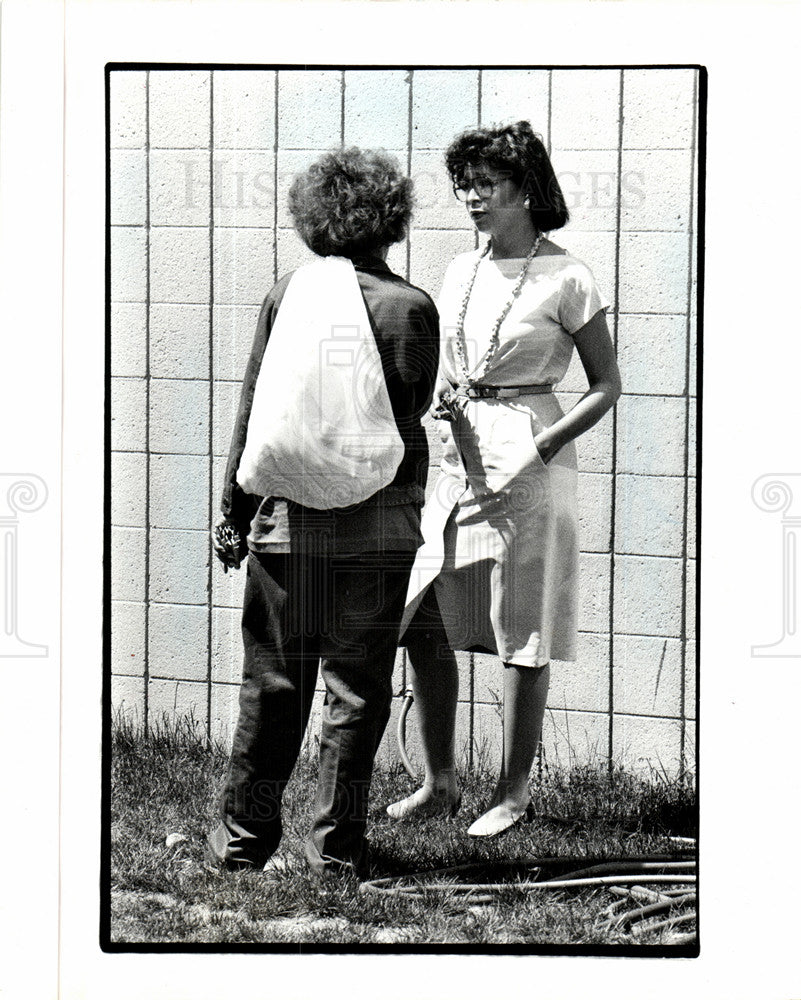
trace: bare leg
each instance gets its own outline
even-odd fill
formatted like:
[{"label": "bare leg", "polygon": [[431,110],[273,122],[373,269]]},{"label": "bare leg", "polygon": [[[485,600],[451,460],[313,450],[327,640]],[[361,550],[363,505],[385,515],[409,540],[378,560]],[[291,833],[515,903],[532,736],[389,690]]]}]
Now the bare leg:
[{"label": "bare leg", "polygon": [[471,836],[493,836],[512,825],[522,817],[530,801],[528,783],[532,765],[541,737],[549,684],[549,663],[540,668],[521,667],[510,664],[504,664],[503,758],[499,778],[488,810],[467,830]]},{"label": "bare leg", "polygon": [[449,646],[432,590],[431,598],[426,600],[426,620],[429,626],[424,629],[412,625],[407,635],[407,649],[415,701],[415,714],[423,752],[425,775],[423,786],[410,796],[387,807],[387,813],[396,820],[414,814],[421,815],[454,812],[458,809],[459,800],[454,757],[455,718],[458,693],[458,672],[455,655]]}]

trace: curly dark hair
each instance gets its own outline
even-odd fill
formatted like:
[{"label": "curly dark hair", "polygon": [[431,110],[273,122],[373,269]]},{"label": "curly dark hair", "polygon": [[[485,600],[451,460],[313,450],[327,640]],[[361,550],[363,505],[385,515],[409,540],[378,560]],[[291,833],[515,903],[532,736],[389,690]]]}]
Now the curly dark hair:
[{"label": "curly dark hair", "polygon": [[498,125],[467,130],[457,137],[446,150],[446,165],[453,182],[458,185],[464,185],[468,170],[488,166],[511,178],[529,198],[532,220],[539,231],[544,232],[559,229],[567,223],[569,216],[564,197],[541,137],[535,133],[529,121],[519,121],[509,125]]},{"label": "curly dark hair", "polygon": [[413,185],[411,179],[403,175],[396,160],[382,151],[363,150],[352,147],[326,153],[294,180],[289,192],[288,206],[298,233],[309,248],[320,256],[335,255],[349,257],[367,254],[401,241],[406,235],[413,208]]}]

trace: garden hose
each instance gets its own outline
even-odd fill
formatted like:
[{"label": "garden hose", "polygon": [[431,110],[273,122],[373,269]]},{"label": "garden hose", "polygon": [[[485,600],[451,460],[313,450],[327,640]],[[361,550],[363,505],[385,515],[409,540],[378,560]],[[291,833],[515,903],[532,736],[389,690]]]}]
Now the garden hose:
[{"label": "garden hose", "polygon": [[417,779],[417,775],[413,768],[406,751],[406,718],[414,700],[413,691],[411,687],[407,687],[403,693],[404,699],[398,719],[397,730],[397,740],[400,757],[406,771],[413,779]]}]

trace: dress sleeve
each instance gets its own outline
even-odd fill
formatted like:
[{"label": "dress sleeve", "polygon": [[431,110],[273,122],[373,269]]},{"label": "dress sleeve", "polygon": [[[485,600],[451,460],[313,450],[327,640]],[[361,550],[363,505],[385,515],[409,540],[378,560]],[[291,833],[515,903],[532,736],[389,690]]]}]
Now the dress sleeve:
[{"label": "dress sleeve", "polygon": [[597,312],[608,310],[610,303],[601,293],[589,268],[579,261],[567,268],[560,290],[558,313],[559,321],[566,332],[572,335],[582,328]]}]

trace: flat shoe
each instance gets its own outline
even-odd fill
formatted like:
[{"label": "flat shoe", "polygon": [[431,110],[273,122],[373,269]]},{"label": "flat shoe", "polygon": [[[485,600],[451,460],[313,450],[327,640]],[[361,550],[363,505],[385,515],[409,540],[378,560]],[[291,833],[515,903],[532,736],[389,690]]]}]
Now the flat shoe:
[{"label": "flat shoe", "polygon": [[506,832],[521,822],[529,822],[534,818],[533,806],[530,801],[525,808],[516,815],[508,810],[497,806],[493,807],[477,819],[467,830],[468,836],[489,838],[494,837]]},{"label": "flat shoe", "polygon": [[420,789],[413,794],[386,807],[386,812],[391,819],[398,820],[412,817],[427,818],[439,816],[445,816],[454,817],[460,809],[462,798],[459,792],[454,800],[445,795],[436,794],[418,803],[417,799]]}]

